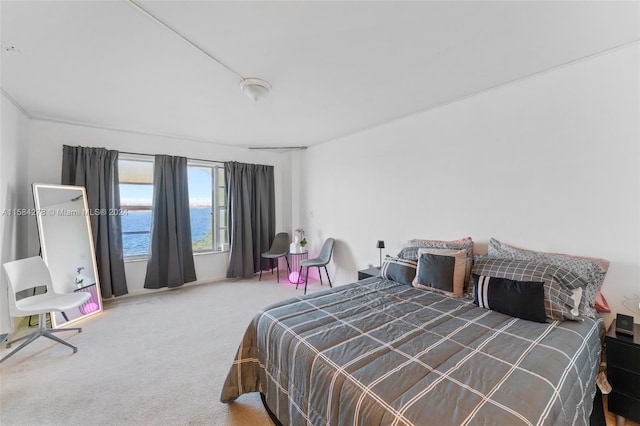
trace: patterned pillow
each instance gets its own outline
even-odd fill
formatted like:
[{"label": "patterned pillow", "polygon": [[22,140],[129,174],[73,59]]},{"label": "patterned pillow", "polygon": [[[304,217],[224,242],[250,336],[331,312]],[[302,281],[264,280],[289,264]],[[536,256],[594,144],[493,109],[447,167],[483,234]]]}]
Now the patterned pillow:
[{"label": "patterned pillow", "polygon": [[540,252],[522,249],[511,246],[492,238],[491,239],[488,246],[488,255],[490,256],[508,259],[524,260],[555,265],[573,272],[584,280],[586,284],[583,296],[585,300],[585,307],[581,309],[581,314],[590,317],[595,317],[595,311],[602,312],[610,312],[607,302],[600,293],[600,289],[604,280],[607,270],[609,262],[603,259],[578,257],[569,255]]},{"label": "patterned pillow", "polygon": [[405,259],[414,260],[418,260],[418,250],[421,248],[432,248],[465,250],[466,254],[465,275],[465,293],[471,294],[473,290],[473,283],[471,280],[471,268],[473,260],[473,250],[474,244],[471,237],[467,237],[461,239],[449,241],[435,240],[413,239],[408,242],[398,255],[398,257]]},{"label": "patterned pillow", "polygon": [[546,314],[544,300],[544,282],[518,281],[505,278],[500,278],[481,276],[474,274],[472,276],[474,283],[474,303],[482,308],[494,310],[514,317],[537,322],[546,322]]},{"label": "patterned pillow", "polygon": [[416,274],[417,262],[414,261],[387,256],[384,260],[381,270],[381,277],[407,285],[411,285],[412,282]]},{"label": "patterned pillow", "polygon": [[455,297],[460,297],[464,295],[465,280],[466,250],[460,250],[420,248],[418,252],[418,263],[416,275],[413,281],[412,285],[417,288],[433,290]]},{"label": "patterned pillow", "polygon": [[585,284],[581,278],[572,272],[554,265],[526,261],[496,258],[488,256],[475,255],[472,273],[481,276],[504,278],[521,281],[544,282],[545,309],[547,318],[551,320],[559,320],[568,319],[572,320],[579,319],[581,313],[579,308],[583,300],[582,295]]}]

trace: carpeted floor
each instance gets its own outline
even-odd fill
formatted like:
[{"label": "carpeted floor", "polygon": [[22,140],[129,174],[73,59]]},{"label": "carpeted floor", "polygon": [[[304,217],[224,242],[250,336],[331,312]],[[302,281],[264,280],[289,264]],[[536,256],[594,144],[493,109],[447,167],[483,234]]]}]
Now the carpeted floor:
[{"label": "carpeted floor", "polygon": [[[58,335],[79,347],[75,355],[68,347],[40,338],[0,365],[0,424],[5,426],[24,425],[272,425],[262,405],[258,394],[246,394],[230,405],[219,403],[220,391],[242,336],[250,320],[258,310],[276,301],[302,294],[302,289],[297,290],[282,277],[278,285],[273,275],[266,273],[260,283],[257,278],[197,285],[140,296],[127,297],[107,302],[103,313],[77,323],[84,330],[80,333],[71,332]],[[309,291],[325,288],[312,281]],[[12,350],[2,346],[0,358]]]}]

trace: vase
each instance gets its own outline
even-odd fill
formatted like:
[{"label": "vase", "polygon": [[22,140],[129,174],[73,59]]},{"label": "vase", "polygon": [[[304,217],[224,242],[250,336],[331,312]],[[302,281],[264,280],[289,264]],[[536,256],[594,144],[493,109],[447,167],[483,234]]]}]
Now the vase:
[{"label": "vase", "polygon": [[85,277],[79,274],[75,277],[74,281],[76,285],[76,288],[81,288],[84,282],[85,278]]}]

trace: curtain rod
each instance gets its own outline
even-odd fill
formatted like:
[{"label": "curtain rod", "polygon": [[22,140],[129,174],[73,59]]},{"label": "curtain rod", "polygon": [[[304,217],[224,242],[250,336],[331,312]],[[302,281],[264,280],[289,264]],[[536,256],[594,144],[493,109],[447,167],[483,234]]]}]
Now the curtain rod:
[{"label": "curtain rod", "polygon": [[[132,152],[122,151],[118,151],[119,153],[124,154],[147,156],[153,157],[156,155],[167,155],[165,154],[148,154]],[[226,162],[222,161],[205,159],[191,158],[187,157],[188,160],[200,161],[218,163],[223,164]]]}]

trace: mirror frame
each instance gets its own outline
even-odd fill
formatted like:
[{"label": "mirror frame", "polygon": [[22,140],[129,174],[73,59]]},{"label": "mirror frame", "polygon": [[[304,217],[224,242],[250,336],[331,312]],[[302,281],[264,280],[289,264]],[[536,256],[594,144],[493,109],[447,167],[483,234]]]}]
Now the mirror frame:
[{"label": "mirror frame", "polygon": [[[90,285],[86,287],[92,296],[86,303],[93,303],[97,302],[99,308],[87,313],[83,312],[82,307],[78,308],[80,315],[59,323],[54,312],[50,312],[51,325],[54,329],[61,325],[66,325],[99,313],[103,311],[103,306],[99,279],[92,231],[90,219],[90,211],[88,207],[86,191],[83,186],[61,185],[51,184],[33,183],[32,187],[37,227],[40,244],[41,255],[45,263],[51,268],[50,263],[51,259],[55,257],[53,253],[55,249],[50,242],[47,242],[46,235],[48,231],[46,228],[45,217],[54,217],[59,214],[62,209],[57,209],[50,206],[42,205],[41,198],[42,197],[41,190],[48,189],[59,189],[80,191],[82,199],[82,210],[77,213],[72,213],[67,216],[77,216],[83,218],[82,224],[86,226],[86,230],[88,241],[88,245],[90,252],[88,255],[91,260],[91,264],[87,266],[92,268],[93,277],[95,280],[95,292],[93,292]],[[73,211],[77,209],[68,209],[68,211]],[[54,281],[54,289],[56,285]]]}]

